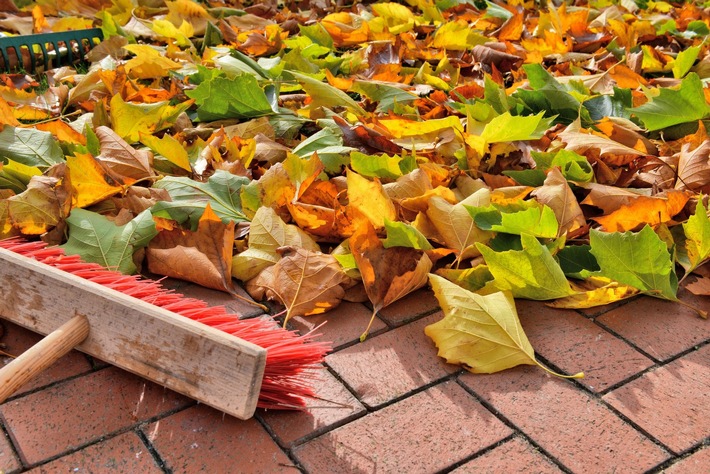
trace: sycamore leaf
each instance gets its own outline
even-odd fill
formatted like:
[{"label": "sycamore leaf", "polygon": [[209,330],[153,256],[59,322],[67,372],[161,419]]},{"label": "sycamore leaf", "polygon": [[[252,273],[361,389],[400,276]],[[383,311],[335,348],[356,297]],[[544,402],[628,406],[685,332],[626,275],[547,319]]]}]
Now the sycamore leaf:
[{"label": "sycamore leaf", "polygon": [[678,287],[678,281],[670,254],[666,245],[658,236],[648,224],[640,232],[634,233],[629,231],[623,232],[605,233],[594,229],[590,231],[591,252],[596,259],[601,269],[601,275],[638,289],[648,295],[675,301]]},{"label": "sycamore leaf", "polygon": [[486,125],[480,136],[488,143],[510,142],[520,140],[532,140],[540,138],[545,130],[549,127],[552,120],[543,118],[545,112],[541,112],[535,115],[523,116],[512,116],[509,111],[497,116]]},{"label": "sycamore leaf", "polygon": [[311,110],[320,107],[332,108],[337,107],[344,107],[356,115],[361,116],[366,116],[367,112],[344,92],[326,83],[313,78],[304,74],[293,71],[287,71],[287,73],[292,75],[301,85],[304,91],[311,97],[311,101],[308,107]]},{"label": "sycamore leaf", "polygon": [[555,238],[558,234],[558,222],[554,211],[550,207],[533,200],[528,201],[518,200],[508,204],[495,204],[485,207],[477,207],[465,206],[477,226],[482,230],[520,235],[527,234],[543,238]]},{"label": "sycamore leaf", "polygon": [[295,194],[292,201],[298,200],[308,188],[319,176],[324,171],[324,166],[316,152],[310,158],[304,159],[295,154],[291,154],[283,161],[282,165],[289,177],[295,188]]},{"label": "sycamore leaf", "polygon": [[475,292],[481,289],[494,279],[487,266],[482,264],[475,267],[466,269],[456,269],[442,268],[437,270],[436,274],[445,278],[449,281],[471,292]]},{"label": "sycamore leaf", "polygon": [[379,310],[426,284],[428,272],[432,269],[432,262],[423,251],[408,247],[395,247],[385,248],[377,236],[374,229],[370,224],[358,228],[348,242],[360,273],[368,297],[373,306],[373,313],[369,324],[361,336],[361,341],[366,337],[376,314]]},{"label": "sycamore leaf", "polygon": [[70,172],[71,182],[74,189],[73,206],[82,208],[101,201],[120,192],[135,182],[134,179],[120,177],[114,173],[101,161],[86,153],[78,153],[72,156],[67,157],[67,166]]},{"label": "sycamore leaf", "polygon": [[685,269],[687,274],[694,270],[710,257],[710,219],[701,198],[697,204],[695,212],[682,226],[685,235],[684,254],[687,258],[687,263],[681,261]]},{"label": "sycamore leaf", "polygon": [[536,300],[547,300],[569,296],[573,292],[562,270],[546,246],[542,244],[532,235],[524,233],[521,236],[522,250],[512,250],[501,252],[496,252],[489,247],[481,244],[476,245],[484,258],[489,270],[495,279],[492,283],[501,291],[511,291],[514,297]]},{"label": "sycamore leaf", "polygon": [[165,134],[161,139],[152,135],[146,135],[140,134],[140,142],[147,146],[154,152],[162,156],[170,162],[182,169],[188,171],[192,171],[189,158],[187,151],[183,145],[171,135]]},{"label": "sycamore leaf", "polygon": [[556,255],[560,265],[565,275],[569,278],[586,279],[592,276],[592,274],[600,270],[595,258],[591,253],[591,247],[588,245],[568,245],[561,249]]},{"label": "sycamore leaf", "polygon": [[11,159],[24,165],[45,168],[64,161],[64,155],[57,141],[51,133],[41,131],[31,128],[18,128],[11,126],[5,125],[0,132],[0,156]]},{"label": "sycamore leaf", "polygon": [[184,230],[178,227],[162,230],[151,240],[146,253],[149,272],[193,282],[206,287],[231,293],[234,292],[231,277],[232,251],[235,223],[224,224],[207,204],[196,231]]},{"label": "sycamore leaf", "polygon": [[110,102],[113,130],[122,138],[131,143],[135,143],[139,141],[141,133],[149,135],[169,127],[176,122],[178,116],[192,105],[192,101],[186,101],[172,107],[168,102],[160,102],[149,104],[134,104],[123,100],[119,94],[115,94]]},{"label": "sycamore leaf", "polygon": [[[537,365],[550,372],[535,359],[534,351],[524,332],[519,320],[512,295],[505,292],[499,292],[483,296],[468,291],[436,275],[428,275],[435,294],[444,313],[444,319],[425,328],[426,335],[431,338],[439,349],[438,355],[446,359],[447,363],[464,364],[469,371],[475,373],[494,373],[520,365]],[[578,373],[572,378],[581,378],[584,374]]]},{"label": "sycamore leaf", "polygon": [[414,227],[408,224],[401,222],[391,221],[386,218],[384,222],[386,233],[386,238],[383,242],[384,248],[397,247],[407,247],[419,250],[429,250],[434,249],[425,236]]},{"label": "sycamore leaf", "polygon": [[608,215],[592,218],[597,222],[608,232],[634,230],[643,225],[655,225],[668,222],[683,209],[690,196],[686,193],[677,191],[669,191],[665,197],[650,197],[640,196]]},{"label": "sycamore leaf", "polygon": [[599,150],[599,154],[644,156],[646,153],[622,144],[611,139],[597,134],[581,131],[580,121],[576,121],[568,126],[565,130],[558,135],[566,144],[566,149],[582,154],[589,150]]},{"label": "sycamore leaf", "polygon": [[395,180],[403,176],[403,172],[401,168],[401,163],[406,159],[400,156],[390,156],[386,154],[378,155],[367,155],[356,151],[352,151],[350,157],[351,168],[359,174],[363,176],[370,177],[384,178],[388,179]]},{"label": "sycamore leaf", "polygon": [[580,204],[595,206],[604,211],[604,214],[610,214],[622,207],[629,204],[642,196],[646,195],[650,196],[649,190],[633,190],[595,183],[589,183],[577,184],[591,192],[586,197]]},{"label": "sycamore leaf", "polygon": [[655,90],[659,93],[649,98],[649,102],[629,110],[642,120],[647,130],[652,131],[663,129],[678,124],[700,120],[710,115],[710,105],[707,104],[703,90],[703,84],[698,75],[690,72],[681,83],[679,88],[659,88]]},{"label": "sycamore leaf", "polygon": [[249,249],[234,256],[232,260],[232,276],[243,281],[247,281],[257,276],[260,271],[269,266],[274,264],[281,258],[277,251],[278,248],[290,246],[302,248],[313,251],[319,251],[320,247],[308,234],[296,226],[287,224],[280,218],[271,207],[260,207],[252,219],[249,228]]},{"label": "sycamore leaf", "polygon": [[123,46],[124,49],[136,55],[135,57],[128,61],[125,65],[126,72],[133,77],[140,79],[149,79],[163,77],[168,75],[170,70],[180,69],[180,64],[168,58],[155,48],[150,45],[142,44],[128,44]]},{"label": "sycamore leaf", "polygon": [[345,288],[350,286],[352,281],[343,271],[335,257],[306,249],[290,247],[285,247],[280,250],[282,257],[276,264],[265,269],[255,278],[247,282],[246,289],[252,297],[258,300],[265,298],[278,301],[286,307],[287,311],[284,324],[293,317],[321,314],[338,306],[345,294]]},{"label": "sycamore leaf", "polygon": [[136,150],[132,147],[115,132],[107,126],[99,126],[94,130],[95,134],[99,141],[100,149],[100,153],[97,158],[105,164],[117,175],[138,180],[156,175],[152,168],[152,161],[153,157],[151,153],[143,150]]},{"label": "sycamore leaf", "polygon": [[561,298],[551,302],[546,302],[545,305],[555,308],[576,309],[589,308],[608,304],[629,298],[639,293],[639,290],[631,286],[622,284],[603,277],[591,277],[580,283],[572,283],[572,288],[577,292],[569,296]]},{"label": "sycamore leaf", "polygon": [[247,178],[234,175],[226,171],[218,170],[205,182],[200,182],[184,177],[167,177],[155,183],[154,187],[167,190],[173,202],[160,202],[153,207],[154,215],[171,218],[181,223],[189,219],[194,225],[202,214],[208,202],[214,212],[224,221],[232,221],[239,222],[247,219],[242,211],[240,193],[243,186],[250,182]]},{"label": "sycamore leaf", "polygon": [[704,140],[702,144],[691,151],[689,144],[684,144],[680,150],[677,172],[677,180],[675,185],[675,189],[682,190],[690,190],[698,192],[710,193],[710,140]]},{"label": "sycamore leaf", "polygon": [[266,95],[254,76],[247,74],[242,74],[233,78],[215,77],[201,83],[194,90],[186,91],[186,95],[195,100],[198,106],[197,114],[200,121],[211,121],[229,118],[237,118],[246,119],[269,115],[275,112]]},{"label": "sycamore leaf", "polygon": [[538,188],[531,193],[538,202],[552,209],[559,224],[557,236],[576,230],[586,225],[586,220],[575,196],[559,168],[554,167],[549,171],[542,187]]},{"label": "sycamore leaf", "polygon": [[[6,200],[7,204],[6,212],[13,227],[28,235],[39,235],[44,233],[61,222],[68,214],[72,206],[71,193],[72,186],[70,177],[65,164],[58,164],[48,169],[46,175],[32,177],[25,191],[19,194],[10,197]],[[3,231],[7,233],[7,220],[3,227]]]},{"label": "sycamore leaf", "polygon": [[[705,277],[696,279],[694,282],[686,284],[686,289],[692,293],[699,296],[710,296],[710,278]],[[707,319],[707,312],[703,317]]]},{"label": "sycamore leaf", "polygon": [[396,220],[397,215],[394,205],[391,200],[384,191],[379,181],[375,179],[371,181],[348,169],[347,173],[348,197],[350,205],[366,216],[375,228],[380,229],[384,227],[385,219]]},{"label": "sycamore leaf", "polygon": [[68,225],[69,233],[69,240],[62,247],[67,254],[76,254],[81,256],[84,261],[97,263],[108,269],[131,275],[138,269],[133,260],[134,253],[140,249],[146,247],[151,240],[157,233],[150,211],[146,210],[124,225],[119,227],[102,215],[82,209],[74,209],[66,220]]},{"label": "sycamore leaf", "polygon": [[8,189],[18,194],[24,191],[31,180],[32,176],[37,176],[42,174],[40,168],[33,166],[28,166],[12,160],[8,160],[4,165],[0,160],[0,189]]}]

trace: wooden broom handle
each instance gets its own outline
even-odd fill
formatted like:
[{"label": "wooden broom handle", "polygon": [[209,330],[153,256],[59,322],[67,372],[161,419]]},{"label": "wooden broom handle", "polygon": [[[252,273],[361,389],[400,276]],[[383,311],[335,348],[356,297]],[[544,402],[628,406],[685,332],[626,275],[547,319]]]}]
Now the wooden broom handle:
[{"label": "wooden broom handle", "polygon": [[0,403],[3,402],[27,382],[51,365],[85,339],[89,332],[89,324],[87,318],[82,315],[76,315],[12,361],[0,370]]}]

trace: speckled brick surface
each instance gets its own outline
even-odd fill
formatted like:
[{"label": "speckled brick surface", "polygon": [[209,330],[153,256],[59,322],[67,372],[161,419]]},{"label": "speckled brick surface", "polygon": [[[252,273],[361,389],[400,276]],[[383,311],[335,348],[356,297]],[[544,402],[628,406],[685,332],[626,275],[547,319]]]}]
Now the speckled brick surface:
[{"label": "speckled brick surface", "polygon": [[[371,335],[363,344],[357,340],[372,313],[366,304],[347,303],[331,315],[293,320],[293,326],[304,332],[327,320],[319,332],[336,346],[316,386],[320,399],[310,401],[305,412],[260,411],[248,422],[235,419],[120,370],[73,352],[0,407],[0,472],[98,472],[185,473],[206,472],[345,472],[566,473],[627,472],[690,474],[710,472],[710,323],[683,307],[647,297],[583,312],[553,310],[539,303],[519,301],[517,305],[521,321],[538,356],[564,372],[586,371],[587,379],[568,381],[549,376],[537,367],[520,367],[492,375],[470,374],[444,362],[422,328],[442,317],[431,292],[423,289],[379,312]],[[261,311],[241,301],[230,301],[221,294],[178,283],[179,290],[254,316]],[[7,322],[3,340],[10,352],[20,352],[39,338]],[[708,300],[681,292],[681,297],[700,307],[708,307]]]}]

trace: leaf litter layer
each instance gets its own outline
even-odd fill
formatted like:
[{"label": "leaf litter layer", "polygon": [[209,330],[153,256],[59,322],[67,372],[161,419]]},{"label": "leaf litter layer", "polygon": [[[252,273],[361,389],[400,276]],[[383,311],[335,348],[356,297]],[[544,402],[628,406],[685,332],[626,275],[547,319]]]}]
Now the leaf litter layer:
[{"label": "leaf litter layer", "polygon": [[[425,329],[448,362],[465,364],[472,372],[495,372],[518,364],[538,364],[517,317],[513,298],[544,300],[553,308],[589,308],[642,294],[676,302],[679,284],[688,278],[687,290],[707,298],[709,286],[710,230],[707,196],[710,191],[710,44],[710,5],[699,2],[629,1],[554,2],[465,0],[407,0],[403,2],[194,2],[190,0],[38,1],[4,1],[0,29],[11,35],[100,27],[106,39],[88,52],[86,65],[53,68],[31,77],[22,72],[0,75],[0,238],[22,235],[62,245],[67,252],[127,273],[145,269],[232,293],[235,278],[256,298],[270,298],[285,306],[286,319],[330,311],[343,300],[370,301],[374,313],[420,287],[432,285],[445,317]],[[26,70],[35,51],[26,51],[22,61],[9,56],[9,66]],[[697,313],[707,318],[707,305]]]}]

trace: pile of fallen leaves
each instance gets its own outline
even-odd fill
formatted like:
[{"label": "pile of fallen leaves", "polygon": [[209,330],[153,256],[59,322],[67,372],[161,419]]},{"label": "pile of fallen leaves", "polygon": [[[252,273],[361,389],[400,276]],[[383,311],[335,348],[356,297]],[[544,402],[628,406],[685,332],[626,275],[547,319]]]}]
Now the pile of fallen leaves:
[{"label": "pile of fallen leaves", "polygon": [[285,319],[330,311],[343,300],[370,301],[374,312],[430,283],[446,317],[425,329],[448,361],[465,363],[475,372],[492,372],[523,363],[537,363],[516,315],[514,298],[545,300],[557,308],[587,308],[642,294],[677,302],[678,282],[689,277],[687,289],[702,296],[710,293],[710,224],[707,196],[710,191],[710,142],[706,130],[710,117],[710,6],[695,2],[593,0],[588,3],[463,0],[346,3],[323,0],[248,2],[136,0],[49,1],[4,0],[0,27],[12,35],[100,27],[106,39],[88,52],[89,65],[54,68],[40,75],[4,74],[0,88],[0,237],[37,236],[83,258],[128,273],[141,270],[188,280],[232,293],[235,277],[255,299],[273,299],[285,305]]}]

